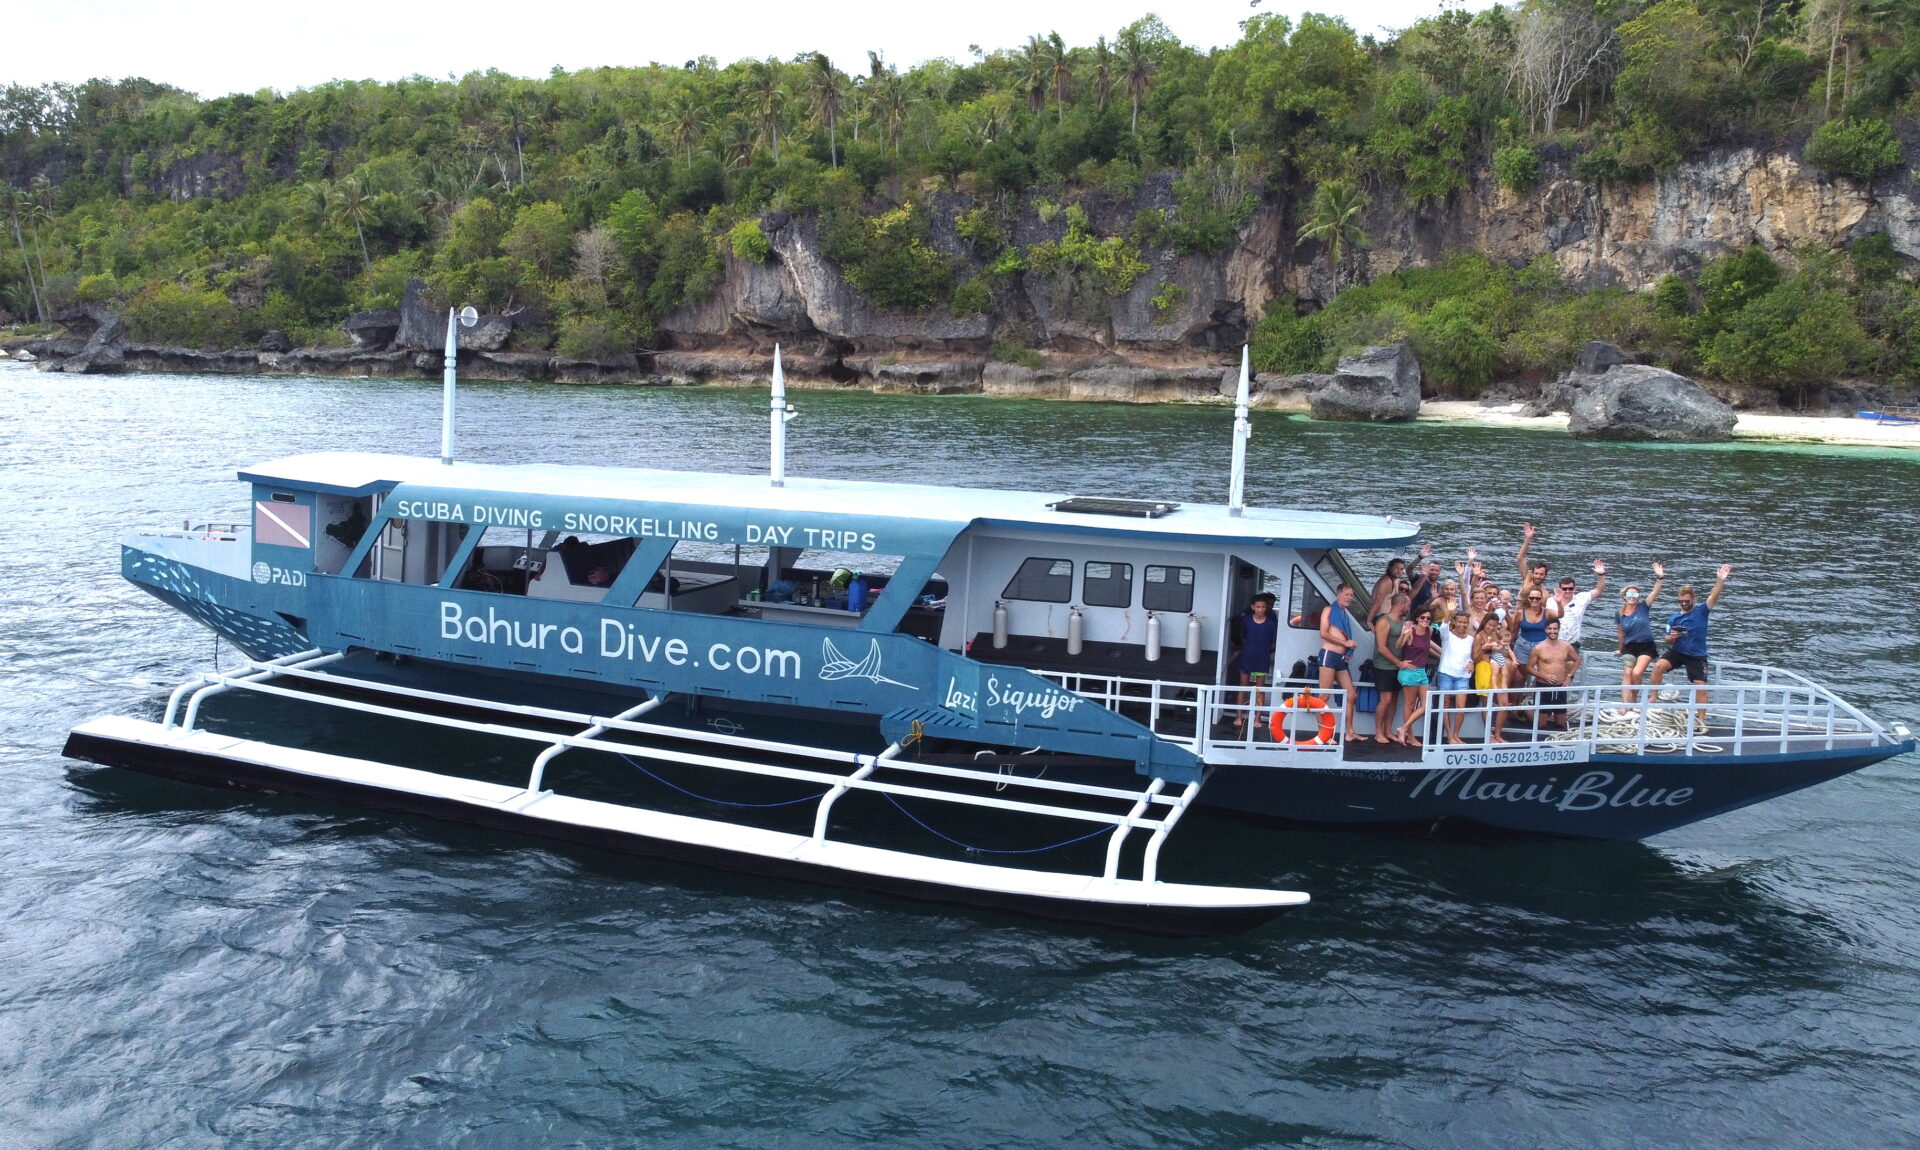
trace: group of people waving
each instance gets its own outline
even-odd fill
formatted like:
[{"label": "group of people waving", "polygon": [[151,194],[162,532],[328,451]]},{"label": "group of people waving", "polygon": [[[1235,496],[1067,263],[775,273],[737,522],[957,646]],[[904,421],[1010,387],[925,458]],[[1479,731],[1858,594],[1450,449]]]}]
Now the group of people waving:
[{"label": "group of people waving", "polygon": [[[1440,693],[1445,715],[1439,734],[1449,743],[1465,742],[1459,731],[1470,709],[1488,715],[1487,742],[1505,742],[1502,730],[1509,715],[1531,711],[1535,728],[1567,727],[1567,693],[1582,668],[1582,643],[1590,640],[1588,613],[1592,602],[1606,591],[1608,566],[1602,559],[1592,561],[1593,587],[1582,591],[1573,575],[1562,576],[1550,589],[1548,563],[1528,560],[1536,529],[1527,523],[1516,561],[1520,579],[1517,590],[1499,587],[1489,580],[1474,548],[1453,565],[1455,577],[1447,579],[1428,542],[1410,572],[1407,560],[1391,559],[1364,607],[1365,625],[1375,641],[1370,663],[1354,666],[1362,624],[1354,612],[1356,588],[1343,583],[1318,618],[1320,688],[1344,688],[1347,739],[1364,739],[1352,727],[1357,685],[1370,680],[1377,693],[1374,741],[1419,746],[1426,738],[1431,694]],[[1651,610],[1664,585],[1665,567],[1654,563],[1654,581],[1644,598],[1638,585],[1626,586],[1613,622],[1622,669],[1623,704],[1634,704],[1649,674],[1655,687],[1674,669],[1683,669],[1701,702],[1707,677],[1707,624],[1732,569],[1724,564],[1703,603],[1690,585],[1677,589],[1680,611],[1668,618],[1665,653],[1655,645]],[[1265,669],[1269,669],[1278,620],[1271,619],[1272,596],[1259,596],[1243,622],[1256,662],[1260,640],[1267,639]],[[1248,648],[1242,648],[1241,683],[1256,682],[1265,676],[1248,668]]]}]

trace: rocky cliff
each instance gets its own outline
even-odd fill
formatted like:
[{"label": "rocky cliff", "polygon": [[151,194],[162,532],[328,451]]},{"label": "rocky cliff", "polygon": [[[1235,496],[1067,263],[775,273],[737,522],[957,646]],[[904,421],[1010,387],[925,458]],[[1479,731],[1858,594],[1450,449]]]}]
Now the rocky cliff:
[{"label": "rocky cliff", "polygon": [[[1318,244],[1296,244],[1297,223],[1283,206],[1268,206],[1242,228],[1227,249],[1207,257],[1146,250],[1149,270],[1098,315],[1068,314],[1034,275],[1023,275],[1005,316],[900,315],[874,308],[822,253],[812,221],[775,214],[762,221],[774,252],[764,264],[728,258],[723,285],[713,298],[665,317],[655,371],[674,380],[721,381],[762,375],[774,341],[797,353],[796,372],[817,382],[913,389],[1156,400],[1210,394],[1201,369],[1223,364],[1274,300],[1290,294],[1309,301],[1329,298],[1335,285]],[[1568,278],[1583,285],[1647,289],[1668,272],[1691,272],[1712,257],[1756,243],[1790,263],[1798,246],[1839,247],[1866,233],[1885,232],[1903,257],[1920,262],[1920,184],[1911,165],[1870,184],[1810,169],[1793,151],[1737,148],[1714,152],[1657,180],[1594,185],[1571,178],[1571,155],[1548,155],[1542,184],[1524,195],[1500,187],[1487,172],[1444,204],[1423,211],[1392,204],[1377,205],[1364,225],[1372,244],[1340,270],[1342,283],[1436,263],[1456,252],[1474,249],[1515,265],[1550,255]],[[1101,234],[1125,234],[1139,211],[1172,207],[1170,183],[1150,178],[1131,200],[1096,196],[1084,206]],[[935,206],[933,243],[974,271],[978,262],[952,231],[951,220],[972,205],[963,196],[944,196]],[[1060,237],[1064,224],[1044,221],[1028,204],[1013,236],[1021,245]],[[987,350],[997,339],[1033,349],[1022,364],[990,362]],[[1920,140],[1907,140],[1908,156],[1920,154]]]}]

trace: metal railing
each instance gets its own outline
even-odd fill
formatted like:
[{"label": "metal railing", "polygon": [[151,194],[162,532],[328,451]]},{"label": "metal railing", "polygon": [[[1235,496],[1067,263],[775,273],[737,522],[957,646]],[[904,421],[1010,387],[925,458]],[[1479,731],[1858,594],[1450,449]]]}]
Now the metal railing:
[{"label": "metal railing", "polygon": [[[1871,748],[1900,742],[1898,735],[1804,675],[1780,668],[1734,662],[1714,662],[1712,683],[1700,687],[1670,678],[1659,686],[1624,687],[1616,681],[1560,687],[1535,685],[1443,694],[1429,687],[1417,725],[1421,744],[1501,745],[1572,741],[1597,754],[1746,756]],[[1296,679],[1245,687],[1041,670],[1034,672],[1101,705],[1135,719],[1161,737],[1206,757],[1210,751],[1231,751],[1275,764],[1320,765],[1339,755],[1350,732],[1344,691]],[[1364,710],[1353,715],[1352,730],[1371,739],[1374,715]],[[1405,716],[1405,692],[1394,713],[1396,721]]]}]

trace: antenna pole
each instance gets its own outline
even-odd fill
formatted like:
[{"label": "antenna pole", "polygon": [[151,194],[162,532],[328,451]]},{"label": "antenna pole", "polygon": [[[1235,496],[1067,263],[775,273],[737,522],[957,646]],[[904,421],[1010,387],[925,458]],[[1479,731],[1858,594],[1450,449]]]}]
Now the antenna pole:
[{"label": "antenna pole", "polygon": [[1228,511],[1231,516],[1242,516],[1244,509],[1246,446],[1250,435],[1249,402],[1250,383],[1249,370],[1249,348],[1243,344],[1242,362],[1236,391],[1230,488]]},{"label": "antenna pole", "polygon": [[785,383],[780,346],[776,344],[774,352],[770,407],[771,442],[770,481],[772,487],[784,487],[785,473],[785,422],[789,418],[786,397]]},{"label": "antenna pole", "polygon": [[441,464],[451,465],[453,458],[456,403],[456,372],[459,317],[457,311],[449,307],[444,353],[443,386],[443,421],[441,441]]}]

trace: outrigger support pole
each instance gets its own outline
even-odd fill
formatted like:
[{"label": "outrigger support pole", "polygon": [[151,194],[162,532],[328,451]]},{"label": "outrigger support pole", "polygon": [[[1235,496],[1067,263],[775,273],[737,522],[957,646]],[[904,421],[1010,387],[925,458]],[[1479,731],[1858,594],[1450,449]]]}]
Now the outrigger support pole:
[{"label": "outrigger support pole", "polygon": [[770,405],[771,440],[770,485],[774,487],[784,487],[786,454],[785,424],[798,415],[786,398],[785,381],[780,346],[775,344]]},{"label": "outrigger support pole", "polygon": [[1241,516],[1244,511],[1244,496],[1247,441],[1250,435],[1249,404],[1250,381],[1249,372],[1249,348],[1243,344],[1243,356],[1236,393],[1233,433],[1233,444],[1228,511],[1231,516]]}]

